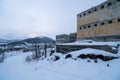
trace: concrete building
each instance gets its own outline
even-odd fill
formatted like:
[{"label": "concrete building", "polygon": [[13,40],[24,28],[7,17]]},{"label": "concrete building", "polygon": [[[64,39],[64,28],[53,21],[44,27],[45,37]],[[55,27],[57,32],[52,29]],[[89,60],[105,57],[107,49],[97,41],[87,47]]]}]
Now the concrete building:
[{"label": "concrete building", "polygon": [[70,38],[69,39],[69,35],[65,34],[60,34],[62,35],[57,35],[56,38],[56,42],[59,43],[65,43],[69,42]]},{"label": "concrete building", "polygon": [[70,42],[75,42],[77,37],[77,33],[70,33]]},{"label": "concrete building", "polygon": [[89,9],[78,14],[77,15],[77,40],[88,39],[92,39],[98,41],[98,40],[109,41],[114,40],[112,41],[119,40],[120,40],[120,0],[108,0],[104,2],[99,5],[96,6]]},{"label": "concrete building", "polygon": [[67,43],[76,41],[76,39],[77,33],[70,33],[70,35],[66,34],[57,35],[56,38],[56,42],[59,43]]}]

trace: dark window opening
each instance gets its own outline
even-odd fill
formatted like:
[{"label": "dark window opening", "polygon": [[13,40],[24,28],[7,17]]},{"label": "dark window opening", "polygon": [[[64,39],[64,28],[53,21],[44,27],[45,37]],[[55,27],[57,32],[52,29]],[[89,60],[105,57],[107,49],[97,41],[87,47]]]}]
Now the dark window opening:
[{"label": "dark window opening", "polygon": [[104,22],[102,22],[101,25],[104,25]]},{"label": "dark window opening", "polygon": [[90,13],[91,13],[91,11],[87,12]]},{"label": "dark window opening", "polygon": [[85,16],[87,14],[84,13],[83,15]]},{"label": "dark window opening", "polygon": [[101,8],[102,10],[104,7],[104,5],[102,5]]},{"label": "dark window opening", "polygon": [[113,22],[111,20],[107,23],[111,24]]},{"label": "dark window opening", "polygon": [[94,10],[95,11],[97,11],[96,7]]},{"label": "dark window opening", "polygon": [[120,22],[120,18],[119,17],[118,22]]},{"label": "dark window opening", "polygon": [[82,17],[80,14],[79,17]]},{"label": "dark window opening", "polygon": [[107,5],[110,6],[112,5],[110,1]]},{"label": "dark window opening", "polygon": [[97,25],[98,24],[94,24],[95,28]]},{"label": "dark window opening", "polygon": [[85,25],[83,28],[86,29]]},{"label": "dark window opening", "polygon": [[120,0],[116,0],[119,1],[120,1]]},{"label": "dark window opening", "polygon": [[88,29],[89,28],[92,26],[88,25]]},{"label": "dark window opening", "polygon": [[80,27],[80,31],[82,28],[83,27]]}]

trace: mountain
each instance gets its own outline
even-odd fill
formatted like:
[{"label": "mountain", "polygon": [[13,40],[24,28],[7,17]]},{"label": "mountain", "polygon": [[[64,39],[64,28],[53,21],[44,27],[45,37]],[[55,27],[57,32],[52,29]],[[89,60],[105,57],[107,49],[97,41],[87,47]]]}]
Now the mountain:
[{"label": "mountain", "polygon": [[56,42],[52,39],[47,37],[42,36],[42,38],[40,35],[39,37],[31,38],[30,38],[23,40],[24,42],[31,43],[54,43]]},{"label": "mountain", "polygon": [[0,43],[4,43],[8,42],[8,41],[4,39],[0,39]]},{"label": "mountain", "polygon": [[55,40],[52,39],[48,37],[43,36],[39,36],[39,37],[32,38],[28,38],[20,41],[17,41],[9,43],[11,45],[19,45],[29,43],[29,44],[38,43],[55,43]]},{"label": "mountain", "polygon": [[20,41],[20,40],[15,39],[17,40],[13,40],[1,39],[0,37],[0,43],[9,43],[13,42]]}]

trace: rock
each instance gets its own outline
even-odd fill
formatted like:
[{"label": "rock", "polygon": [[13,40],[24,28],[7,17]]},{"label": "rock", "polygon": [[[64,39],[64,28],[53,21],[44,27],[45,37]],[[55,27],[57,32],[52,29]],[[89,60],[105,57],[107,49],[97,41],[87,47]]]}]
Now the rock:
[{"label": "rock", "polygon": [[87,60],[87,62],[92,62],[89,60]]},{"label": "rock", "polygon": [[59,56],[55,56],[54,62],[55,61],[56,61],[60,59],[60,57]]},{"label": "rock", "polygon": [[107,67],[109,67],[109,64],[107,64]]},{"label": "rock", "polygon": [[97,63],[98,62],[97,59],[94,59],[94,62]]},{"label": "rock", "polygon": [[97,55],[96,58],[98,58],[102,60],[104,56],[102,55]]},{"label": "rock", "polygon": [[73,57],[71,56],[73,55],[69,54],[65,56],[65,59]]},{"label": "rock", "polygon": [[87,54],[87,58],[88,57],[91,59],[96,59],[96,55],[94,54]]},{"label": "rock", "polygon": [[87,55],[83,54],[81,54],[77,57],[79,58],[86,59],[87,57]]}]

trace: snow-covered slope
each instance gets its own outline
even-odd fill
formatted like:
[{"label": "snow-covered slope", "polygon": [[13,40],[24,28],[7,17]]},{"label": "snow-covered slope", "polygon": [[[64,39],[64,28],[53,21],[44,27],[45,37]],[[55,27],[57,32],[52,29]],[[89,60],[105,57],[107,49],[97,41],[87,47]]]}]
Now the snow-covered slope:
[{"label": "snow-covered slope", "polygon": [[31,43],[29,44],[38,43],[55,43],[55,40],[52,39],[48,37],[42,36],[38,36],[40,37],[31,38],[23,39],[25,40],[15,41],[8,44],[13,45],[17,45],[28,44]]},{"label": "snow-covered slope", "polygon": [[[4,62],[0,64],[0,80],[120,80],[120,67],[119,69],[120,63],[120,59],[111,60],[111,61],[104,62],[101,60],[98,61],[98,63],[94,63],[94,62],[92,59],[91,62],[87,62],[87,60],[81,59],[74,60],[69,58],[67,59],[63,59],[63,58],[57,61],[48,61],[47,59],[36,61],[31,62],[29,63],[25,61],[25,60],[27,56],[32,54],[32,52],[29,52],[25,53],[19,52],[19,55],[11,56],[12,57],[7,57]],[[94,52],[98,53],[101,51],[93,50]],[[82,51],[78,51],[77,53],[78,53],[84,52],[84,50]],[[77,51],[73,52],[71,53],[74,54],[76,53],[76,52]],[[107,64],[109,64],[109,67],[107,67]],[[107,55],[110,53],[106,53]],[[61,55],[60,55],[61,57],[63,56]],[[90,50],[89,48],[88,51]],[[120,54],[119,52],[118,54]]]}]

